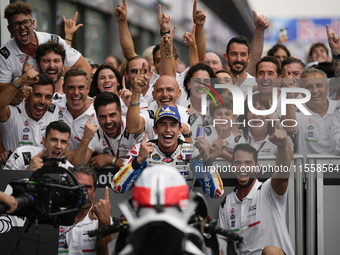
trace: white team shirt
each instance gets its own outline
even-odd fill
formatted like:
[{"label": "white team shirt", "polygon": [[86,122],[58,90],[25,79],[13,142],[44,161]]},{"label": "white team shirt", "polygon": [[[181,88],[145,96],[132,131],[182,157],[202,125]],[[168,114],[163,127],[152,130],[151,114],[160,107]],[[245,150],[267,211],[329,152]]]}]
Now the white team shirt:
[{"label": "white team shirt", "polygon": [[312,111],[305,104],[305,106],[312,115],[305,115],[301,112],[296,112],[296,118],[298,121],[298,128],[296,133],[297,153],[306,155],[307,154],[331,154],[331,143],[330,136],[333,117],[334,112],[336,108],[337,102],[333,100],[329,100],[329,106],[326,114],[322,117],[318,114]]},{"label": "white team shirt", "polygon": [[99,126],[93,104],[93,102],[86,111],[75,119],[72,116],[68,110],[66,105],[66,101],[60,101],[62,102],[59,106],[59,119],[67,124],[68,124],[71,129],[71,133],[70,140],[71,144],[68,150],[72,150],[77,149],[80,143],[84,133],[85,125],[88,120],[93,113],[95,114],[94,118],[92,119],[92,123],[97,124],[97,126]]},{"label": "white team shirt", "polygon": [[256,77],[251,76],[248,72],[246,78],[242,84],[240,84],[239,88],[241,89],[244,94],[244,95],[248,95],[248,88],[252,88],[253,86],[257,85],[255,78]]},{"label": "white team shirt", "polygon": [[7,151],[15,151],[19,146],[29,145],[43,147],[42,143],[46,128],[50,122],[57,121],[58,119],[58,113],[59,109],[56,105],[52,103],[49,109],[43,116],[40,120],[36,121],[32,119],[27,115],[25,107],[26,101],[25,100],[16,106],[9,106],[11,113],[9,119],[5,122],[0,122],[2,135],[2,142],[4,146]]},{"label": "white team shirt", "polygon": [[[264,140],[258,141],[256,143],[251,132],[249,132],[248,135],[248,139],[247,143],[248,143],[257,150],[259,156],[260,155],[267,155],[267,156],[271,155],[275,155],[275,152],[277,148],[277,145],[273,144],[269,139],[269,135],[266,136]],[[293,144],[290,137],[288,136],[289,141],[293,149]]]},{"label": "white team shirt", "polygon": [[[15,38],[12,38],[4,44],[0,51],[0,83],[6,83],[12,81],[15,77],[20,77],[22,74],[23,65],[25,61],[27,55],[21,51],[16,43]],[[81,55],[78,51],[68,45],[60,36],[43,32],[34,31],[37,37],[39,45],[44,43],[50,40],[58,42],[64,46],[66,53],[65,66],[72,67],[77,61]],[[35,70],[39,72],[38,67],[36,60],[29,56],[28,64],[32,64]]]},{"label": "white team shirt", "polygon": [[263,184],[257,180],[251,190],[242,202],[238,199],[235,192],[229,193],[219,208],[219,214],[218,225],[222,228],[234,232],[243,236],[245,242],[240,249],[236,249],[237,254],[248,255],[252,254],[260,255],[263,248],[269,245],[273,245],[283,250],[288,255],[294,255],[294,250],[288,232],[285,220],[286,212],[287,191],[283,196],[278,196],[273,189],[271,185],[271,179],[266,180]]},{"label": "white team shirt", "polygon": [[[30,163],[33,157],[40,153],[44,148],[40,147],[32,146],[24,146],[17,148],[11,155],[7,161],[5,167],[2,169],[7,170],[26,170]],[[67,160],[66,163],[59,162],[57,166],[67,169],[74,166],[68,161]]]},{"label": "white team shirt", "polygon": [[137,144],[141,142],[144,135],[144,133],[138,134],[140,135],[129,134],[126,127],[126,121],[125,117],[122,117],[122,123],[121,132],[116,138],[112,138],[106,135],[103,129],[99,125],[99,136],[95,136],[90,142],[89,147],[92,151],[99,154],[108,153],[123,160],[127,157],[126,156],[132,147]]}]

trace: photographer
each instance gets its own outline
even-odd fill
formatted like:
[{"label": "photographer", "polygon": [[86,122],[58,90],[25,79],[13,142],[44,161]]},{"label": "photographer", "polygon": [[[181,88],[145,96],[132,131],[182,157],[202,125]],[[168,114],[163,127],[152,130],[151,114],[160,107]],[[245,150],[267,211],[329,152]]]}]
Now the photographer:
[{"label": "photographer", "polygon": [[[70,144],[69,140],[71,131],[68,125],[60,121],[54,121],[49,124],[46,129],[45,137],[43,137],[43,142],[44,148],[33,146],[22,146],[16,149],[10,157],[5,165],[4,170],[29,170],[34,171],[48,164],[51,164],[51,162],[44,163],[42,157],[46,156],[50,158],[54,158],[59,159],[64,156]],[[65,168],[72,166],[67,160],[65,163],[59,162],[58,166]]]},{"label": "photographer", "polygon": [[4,192],[0,191],[0,203],[5,203],[9,208],[6,212],[6,214],[10,214],[14,212],[17,209],[18,203],[17,201],[13,196],[5,194]]},{"label": "photographer", "polygon": [[108,254],[107,244],[113,239],[112,235],[106,237],[99,240],[94,237],[89,237],[87,234],[88,231],[94,230],[108,226],[113,222],[110,216],[111,208],[109,200],[109,189],[106,187],[105,194],[105,198],[99,200],[96,204],[93,200],[95,196],[96,173],[94,169],[87,165],[78,165],[72,171],[79,182],[87,189],[88,195],[88,202],[79,213],[75,217],[75,226],[60,226],[59,233],[59,253],[78,254],[82,254],[86,249],[86,254]]}]

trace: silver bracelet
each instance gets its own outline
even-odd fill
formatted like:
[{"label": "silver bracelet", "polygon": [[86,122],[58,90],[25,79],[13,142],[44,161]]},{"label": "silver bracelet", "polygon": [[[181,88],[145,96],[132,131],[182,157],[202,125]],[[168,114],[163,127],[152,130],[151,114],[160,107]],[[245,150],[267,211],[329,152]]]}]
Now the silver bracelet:
[{"label": "silver bracelet", "polygon": [[114,167],[117,160],[117,157],[112,156],[111,161],[111,163]]},{"label": "silver bracelet", "polygon": [[136,102],[132,103],[130,100],[129,105],[132,106],[136,106],[140,105],[140,102]]}]

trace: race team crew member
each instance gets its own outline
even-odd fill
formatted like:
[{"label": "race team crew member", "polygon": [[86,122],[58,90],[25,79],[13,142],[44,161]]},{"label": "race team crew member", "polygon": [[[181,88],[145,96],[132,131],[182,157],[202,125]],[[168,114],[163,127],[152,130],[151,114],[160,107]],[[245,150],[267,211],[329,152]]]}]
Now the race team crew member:
[{"label": "race team crew member", "polygon": [[[64,156],[70,144],[69,140],[71,131],[68,125],[60,121],[54,121],[49,124],[46,129],[45,135],[43,138],[43,143],[44,147],[28,146],[22,146],[16,149],[7,161],[4,170],[29,170],[33,171],[41,168],[46,165],[51,164],[51,162],[44,163],[42,159],[44,155],[50,158],[60,158]],[[74,166],[66,160],[65,164],[59,161],[58,166],[67,169]]]},{"label": "race team crew member", "polygon": [[118,96],[111,92],[103,92],[97,95],[93,104],[98,119],[99,127],[95,124],[91,123],[94,113],[89,119],[85,125],[85,129],[83,137],[74,157],[86,159],[84,163],[87,164],[89,161],[91,166],[97,169],[110,165],[117,167],[121,167],[126,156],[132,147],[141,141],[143,137],[143,133],[135,135],[133,134],[129,134],[126,127],[126,120],[122,113],[120,100]]},{"label": "race team crew member", "polygon": [[0,111],[0,121],[2,136],[2,141],[6,150],[12,152],[21,146],[27,145],[43,147],[43,136],[45,135],[45,131],[48,124],[53,121],[58,120],[58,107],[52,103],[52,99],[54,90],[54,84],[51,78],[47,76],[38,73],[31,69],[30,72],[20,77],[17,81],[20,85],[26,83],[21,81],[22,77],[34,75],[37,79],[32,86],[32,91],[27,99],[16,106],[7,105],[4,109]]},{"label": "race team crew member", "polygon": [[109,226],[113,223],[110,215],[111,209],[111,205],[109,199],[109,190],[106,186],[104,199],[100,199],[96,204],[94,201],[97,177],[96,171],[88,165],[79,165],[72,169],[72,172],[75,176],[80,184],[84,185],[88,193],[88,201],[81,211],[75,216],[75,225],[71,226],[60,226],[59,231],[59,235],[58,254],[64,254],[75,255],[82,254],[91,255],[108,254],[108,243],[113,240],[112,234],[103,238],[89,237],[87,233],[94,230]]},{"label": "race team crew member", "polygon": [[27,56],[29,55],[28,64],[33,66],[36,71],[38,71],[38,66],[34,57],[37,46],[49,41],[54,41],[62,44],[66,51],[65,65],[69,67],[76,66],[90,72],[90,66],[78,51],[68,45],[62,38],[57,35],[50,34],[43,32],[38,32],[34,30],[35,26],[35,21],[32,17],[32,8],[28,3],[17,2],[8,5],[5,9],[5,17],[8,21],[8,29],[13,38],[6,42],[0,50],[0,83],[8,83],[13,79],[22,75],[24,62]]},{"label": "race team crew member", "polygon": [[[290,238],[286,224],[286,214],[287,192],[290,174],[289,169],[292,157],[289,151],[290,144],[287,135],[281,127],[276,127],[273,133],[270,137],[271,142],[277,145],[278,151],[276,161],[276,166],[286,167],[289,171],[281,170],[273,173],[271,178],[262,183],[256,179],[256,174],[259,168],[258,161],[258,154],[255,148],[247,144],[239,144],[235,146],[233,153],[232,164],[235,169],[236,178],[237,185],[233,192],[227,195],[221,204],[219,211],[218,225],[222,228],[243,236],[244,243],[239,247],[234,243],[236,254],[268,254],[261,251],[268,246],[275,246],[279,252],[269,254],[285,254],[294,255],[294,250]],[[229,240],[228,246],[231,241]]]},{"label": "race team crew member", "polygon": [[202,153],[203,160],[194,160],[190,163],[192,155],[198,155],[198,151],[190,144],[178,138],[178,136],[182,131],[180,115],[176,107],[170,106],[163,106],[158,109],[155,115],[154,122],[154,132],[158,135],[158,139],[146,143],[147,132],[143,138],[142,142],[132,147],[123,165],[114,177],[112,185],[113,190],[117,193],[122,193],[129,190],[133,187],[134,183],[143,170],[149,166],[164,165],[173,166],[182,174],[186,181],[189,188],[192,188],[196,178],[197,178],[201,185],[205,195],[215,198],[219,197],[224,193],[222,181],[217,171],[210,171],[211,169],[215,170],[209,157],[209,143],[203,137],[198,139],[196,143]]}]

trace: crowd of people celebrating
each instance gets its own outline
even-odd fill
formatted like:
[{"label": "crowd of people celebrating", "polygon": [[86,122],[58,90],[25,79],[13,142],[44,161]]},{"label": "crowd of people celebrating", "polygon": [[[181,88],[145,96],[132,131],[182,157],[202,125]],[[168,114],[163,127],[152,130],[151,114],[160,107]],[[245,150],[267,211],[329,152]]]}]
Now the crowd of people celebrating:
[{"label": "crowd of people celebrating", "polygon": [[[80,255],[83,249],[89,254],[108,254],[107,244],[112,240],[112,236],[99,241],[81,234],[86,231],[110,225],[110,213],[109,190],[105,192],[105,198],[94,203],[96,175],[104,167],[112,167],[117,170],[112,183],[113,192],[120,193],[131,190],[139,176],[146,167],[161,165],[174,166],[181,174],[191,190],[196,180],[202,186],[202,193],[212,198],[222,197],[224,193],[223,183],[218,171],[214,171],[214,161],[220,158],[235,167],[236,189],[223,200],[219,210],[219,226],[228,230],[241,231],[247,243],[240,248],[234,247],[236,254],[295,254],[285,222],[285,214],[289,173],[274,173],[272,177],[263,183],[257,181],[258,155],[276,156],[276,165],[289,166],[294,154],[319,154],[340,155],[340,89],[330,98],[330,83],[336,83],[340,75],[340,38],[326,27],[331,54],[326,45],[320,42],[311,45],[308,64],[295,57],[284,44],[287,38],[282,38],[267,53],[263,52],[264,34],[270,23],[266,17],[253,11],[255,31],[251,43],[242,34],[227,41],[223,61],[219,56],[223,52],[206,52],[204,29],[206,14],[199,10],[197,0],[193,1],[193,29],[183,35],[183,40],[188,46],[189,66],[184,68],[173,41],[177,26],[172,24],[171,16],[158,7],[158,20],[160,31],[159,44],[152,46],[141,55],[136,54],[127,19],[127,0],[122,0],[114,12],[119,28],[119,39],[124,61],[114,56],[108,56],[103,64],[89,63],[80,52],[71,47],[73,35],[83,24],[77,24],[77,12],[73,19],[65,19],[65,37],[36,31],[31,5],[21,2],[10,3],[5,9],[5,15],[12,38],[0,48],[0,161],[2,170],[36,170],[51,163],[43,161],[43,157],[57,158],[66,157],[67,161],[58,166],[72,169],[79,182],[85,185],[89,194],[89,202],[84,213],[76,216],[77,227],[66,232],[66,227],[60,226],[59,251]],[[0,199],[10,205],[9,214],[16,208],[15,201],[1,192]],[[234,114],[240,105],[245,108],[243,114]],[[287,100],[303,103],[299,104],[280,104]],[[211,169],[203,175],[198,169]],[[243,97],[236,96],[233,86]],[[233,243],[228,242],[228,255]]]}]

